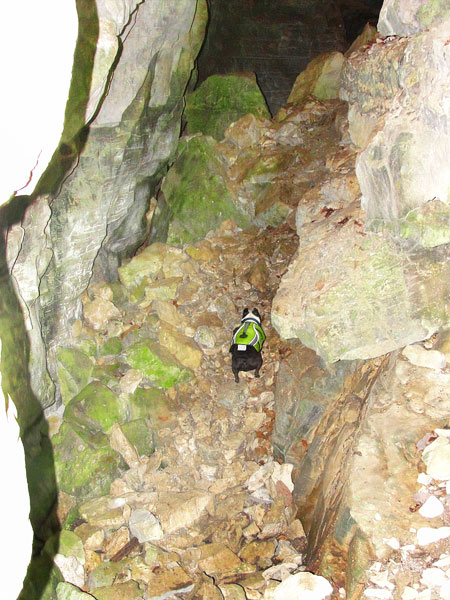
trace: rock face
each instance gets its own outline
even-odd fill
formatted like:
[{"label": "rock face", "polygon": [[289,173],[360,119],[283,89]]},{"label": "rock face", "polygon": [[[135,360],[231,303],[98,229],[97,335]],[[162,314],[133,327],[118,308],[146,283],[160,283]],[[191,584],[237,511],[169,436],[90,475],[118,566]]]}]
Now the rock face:
[{"label": "rock face", "polygon": [[[32,367],[32,386],[44,404],[51,402],[52,392],[45,376],[45,349],[50,351],[64,339],[69,339],[71,323],[80,313],[80,298],[94,272],[104,278],[114,277],[120,257],[135,248],[145,230],[145,215],[154,187],[176,146],[183,107],[183,95],[193,72],[194,60],[202,42],[207,13],[204,0],[185,0],[174,7],[164,2],[143,3],[139,2],[89,4],[80,13],[81,26],[67,111],[71,115],[65,126],[61,144],[39,188],[41,193],[22,221],[12,228],[9,235],[9,264],[26,313],[30,315],[28,323],[33,355],[37,357]],[[18,235],[23,239],[20,246],[14,246],[12,239]],[[48,369],[55,376],[55,365],[51,357]],[[52,315],[51,325],[44,315]],[[40,257],[32,265],[34,254]]]},{"label": "rock face", "polygon": [[[445,102],[450,74],[450,51],[447,44],[449,22],[446,10],[440,13],[443,22],[433,16],[429,30],[417,22],[411,37],[382,40],[360,48],[348,56],[343,69],[340,97],[349,102],[347,134],[357,151],[356,172],[362,195],[361,202],[355,192],[353,206],[349,197],[338,207],[326,204],[310,223],[305,218],[305,208],[297,209],[297,229],[300,239],[299,253],[283,279],[273,305],[271,318],[284,338],[298,338],[328,361],[375,357],[426,337],[450,323],[445,299],[449,293],[447,263],[449,236],[450,143],[448,113]],[[413,3],[407,10],[430,18],[439,7]],[[386,4],[380,23],[393,11],[392,2]]]}]

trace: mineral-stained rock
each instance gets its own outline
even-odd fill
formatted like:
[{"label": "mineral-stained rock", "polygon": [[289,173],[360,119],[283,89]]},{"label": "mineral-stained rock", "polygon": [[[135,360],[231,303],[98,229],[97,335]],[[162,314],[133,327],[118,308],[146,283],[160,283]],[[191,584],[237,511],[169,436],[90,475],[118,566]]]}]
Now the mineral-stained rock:
[{"label": "mineral-stained rock", "polygon": [[93,363],[87,355],[75,348],[58,348],[57,352],[58,368],[58,373],[61,395],[64,403],[66,404],[87,385],[94,366]]},{"label": "mineral-stained rock", "polygon": [[251,73],[238,73],[226,75],[214,75],[205,80],[195,91],[188,95],[184,115],[187,122],[187,132],[191,134],[200,132],[220,140],[224,137],[224,133],[229,124],[236,121],[248,113],[261,118],[271,118],[265,100],[258,86],[255,75]]},{"label": "mineral-stained rock", "polygon": [[195,491],[189,492],[170,493],[166,492],[160,494],[160,503],[157,514],[159,520],[165,533],[172,533],[189,526],[196,522],[206,511],[211,510],[213,502],[213,497],[210,493],[193,490]]},{"label": "mineral-stained rock", "polygon": [[169,401],[163,391],[155,388],[138,388],[134,394],[129,400],[131,414],[131,418],[140,420],[146,417],[150,418],[154,428],[166,422],[174,415],[169,406]]},{"label": "mineral-stained rock", "polygon": [[137,343],[129,347],[124,354],[125,359],[130,366],[139,371],[156,386],[163,388],[169,388],[181,382],[188,381],[192,375],[190,370],[184,367],[164,348],[159,345],[155,340],[148,339]]},{"label": "mineral-stained rock", "polygon": [[103,431],[106,432],[113,424],[125,421],[125,408],[123,402],[106,386],[98,381],[93,381],[71,400],[66,407],[64,418],[69,423],[83,427],[94,433]]},{"label": "mineral-stained rock", "polygon": [[201,557],[199,561],[199,566],[203,571],[209,575],[221,574],[233,571],[237,569],[242,565],[241,561],[230,549],[219,543],[212,543],[201,547]]},{"label": "mineral-stained rock", "polygon": [[193,586],[193,580],[179,565],[175,564],[169,570],[150,574],[146,582],[148,586],[145,596],[145,600],[157,600],[168,596],[169,595],[186,593],[192,590]]},{"label": "mineral-stained rock", "polygon": [[101,433],[92,434],[64,421],[59,431],[53,438],[55,470],[58,488],[67,493],[82,499],[105,493],[113,479],[117,476],[118,469],[121,462],[119,455],[110,448],[108,438]]},{"label": "mineral-stained rock", "polygon": [[312,95],[322,100],[338,98],[341,72],[345,61],[343,54],[339,52],[331,52],[320,55],[312,60],[307,67],[297,78],[288,99],[288,103],[300,103],[305,100],[307,96]]}]

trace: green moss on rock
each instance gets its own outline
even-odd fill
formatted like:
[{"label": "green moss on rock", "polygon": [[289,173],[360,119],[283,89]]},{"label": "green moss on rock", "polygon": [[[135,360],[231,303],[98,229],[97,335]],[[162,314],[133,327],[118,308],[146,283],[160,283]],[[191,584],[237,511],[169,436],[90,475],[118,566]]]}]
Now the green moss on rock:
[{"label": "green moss on rock", "polygon": [[148,426],[145,418],[140,418],[123,424],[121,427],[123,432],[128,440],[135,446],[140,455],[150,456],[154,451],[153,437],[152,436],[151,431]]},{"label": "green moss on rock", "polygon": [[122,463],[118,454],[110,447],[108,437],[103,434],[92,434],[64,421],[59,431],[53,438],[55,469],[58,489],[76,497],[78,501],[106,494],[112,481],[118,474],[119,467]]},{"label": "green moss on rock", "polygon": [[76,396],[70,401],[66,408],[64,415],[64,419],[68,422],[84,427],[93,433],[102,431],[105,432],[115,423],[121,423],[125,418],[125,408],[122,402],[109,388],[99,381],[94,381],[89,384]]},{"label": "green moss on rock", "polygon": [[126,362],[157,386],[161,388],[169,388],[179,383],[188,381],[192,378],[192,373],[189,369],[182,367],[174,357],[154,340],[150,339],[146,339],[129,347],[124,354]]},{"label": "green moss on rock", "polygon": [[424,248],[430,248],[450,243],[450,206],[436,199],[434,199],[429,202],[415,209],[411,210],[401,222],[399,227],[401,237],[414,240],[421,244]]},{"label": "green moss on rock", "polygon": [[212,138],[200,136],[187,139],[182,139],[180,143],[176,161],[169,171],[164,181],[162,188],[167,205],[167,210],[171,213],[167,242],[174,245],[194,242],[204,238],[206,233],[217,228],[224,220],[234,219],[240,227],[249,227],[249,218],[238,208],[232,192],[228,187],[224,166],[219,159],[215,142]]},{"label": "green moss on rock", "polygon": [[191,134],[200,132],[213,137],[217,140],[223,139],[225,130],[229,125],[249,113],[259,118],[270,118],[270,114],[264,97],[256,81],[254,73],[239,73],[224,75],[214,75],[205,80],[196,90],[187,96],[184,117],[187,122],[187,132]]},{"label": "green moss on rock", "polygon": [[154,426],[169,420],[172,414],[167,396],[160,390],[154,389],[137,388],[134,394],[130,397],[129,401],[132,418],[139,419],[144,417],[149,418]]},{"label": "green moss on rock", "polygon": [[115,355],[119,354],[122,350],[122,343],[119,337],[111,338],[104,344],[100,350],[100,355],[102,356]]},{"label": "green moss on rock", "polygon": [[58,374],[61,394],[64,405],[66,404],[82,389],[86,386],[90,378],[94,365],[88,356],[76,348],[64,348],[60,347],[57,351],[57,356]]}]

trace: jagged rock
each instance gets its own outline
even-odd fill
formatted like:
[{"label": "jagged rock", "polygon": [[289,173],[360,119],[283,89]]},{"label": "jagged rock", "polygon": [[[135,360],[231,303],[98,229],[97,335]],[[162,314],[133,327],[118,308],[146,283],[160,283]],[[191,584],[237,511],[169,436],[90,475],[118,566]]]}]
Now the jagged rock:
[{"label": "jagged rock", "polygon": [[94,364],[86,354],[75,348],[58,348],[57,352],[58,370],[58,374],[62,399],[64,404],[66,404],[87,385],[93,370]]},{"label": "jagged rock", "polygon": [[100,432],[106,432],[113,424],[125,421],[125,407],[122,401],[106,386],[98,381],[94,381],[89,384],[80,392],[67,404],[64,415],[64,420],[75,426],[79,426],[85,428],[94,434]]},{"label": "jagged rock", "polygon": [[426,473],[437,480],[450,480],[450,441],[448,438],[439,436],[439,437],[425,448],[422,454],[422,459],[425,463],[427,467]]},{"label": "jagged rock", "polygon": [[241,560],[228,548],[218,543],[211,543],[200,548],[201,552],[199,563],[199,567],[206,573],[211,576],[235,571],[242,566]]},{"label": "jagged rock", "polygon": [[218,140],[223,139],[225,130],[228,126],[248,113],[260,118],[271,118],[266,103],[253,73],[238,73],[226,75],[213,75],[200,84],[196,90],[187,96],[184,117],[187,122],[187,130],[188,134],[200,133],[211,136]]},{"label": "jagged rock", "polygon": [[165,492],[160,494],[160,504],[158,507],[157,516],[166,534],[175,532],[183,528],[188,527],[197,521],[205,511],[211,510],[213,501],[213,497],[210,493],[194,490],[190,492],[169,493]]},{"label": "jagged rock", "polygon": [[444,507],[441,501],[437,497],[432,495],[426,500],[419,510],[419,513],[423,516],[427,518],[434,518],[440,516],[444,511]]},{"label": "jagged rock", "polygon": [[403,355],[414,365],[439,371],[445,367],[446,363],[446,356],[437,350],[429,350],[418,344],[413,344],[403,349]]},{"label": "jagged rock", "polygon": [[229,125],[225,131],[224,136],[226,140],[231,142],[239,148],[243,149],[254,145],[259,142],[267,129],[270,121],[258,119],[254,114],[249,113]]},{"label": "jagged rock", "polygon": [[63,491],[79,498],[93,497],[105,493],[108,489],[111,482],[116,476],[121,462],[118,454],[111,449],[107,437],[102,434],[92,434],[64,421],[59,431],[52,439],[54,450],[54,466],[58,488]]},{"label": "jagged rock", "polygon": [[147,417],[151,420],[153,427],[156,428],[173,417],[173,414],[170,408],[168,399],[161,390],[153,388],[138,388],[129,400],[132,419],[141,419]]},{"label": "jagged rock", "polygon": [[301,572],[293,575],[289,575],[282,583],[275,588],[273,596],[275,600],[296,600],[301,598],[305,600],[321,600],[328,597],[333,593],[333,589],[330,583],[324,577],[315,575],[307,572]]},{"label": "jagged rock", "polygon": [[119,337],[112,337],[106,341],[100,349],[100,356],[104,356],[115,355],[119,354],[122,350],[122,343]]},{"label": "jagged rock", "polygon": [[115,502],[115,499],[110,496],[97,497],[83,503],[79,508],[79,513],[82,518],[91,525],[93,526],[117,529],[125,524],[125,518],[123,512],[123,506]]},{"label": "jagged rock", "polygon": [[140,543],[161,539],[164,534],[159,521],[152,513],[144,509],[137,509],[132,511],[129,522],[130,530],[133,536],[137,537]]},{"label": "jagged rock", "polygon": [[148,588],[145,594],[145,600],[161,600],[174,594],[189,593],[193,588],[193,580],[179,565],[175,564],[171,568],[170,570],[159,573],[150,573],[146,581]]},{"label": "jagged rock", "polygon": [[179,362],[183,366],[191,369],[195,369],[200,366],[203,355],[196,343],[190,338],[180,332],[174,327],[169,324],[162,321],[159,325],[158,337],[160,344],[166,348]]},{"label": "jagged rock", "polygon": [[110,443],[111,447],[122,456],[127,465],[131,468],[138,466],[140,463],[139,456],[136,449],[133,444],[129,441],[120,425],[116,423],[111,427]]},{"label": "jagged rock", "polygon": [[191,371],[183,366],[164,348],[159,345],[155,340],[148,339],[137,343],[127,348],[124,354],[124,358],[131,367],[140,372],[151,382],[161,388],[169,388],[181,382],[188,381],[192,376]]},{"label": "jagged rock", "polygon": [[340,83],[341,72],[345,61],[343,54],[339,52],[331,52],[320,55],[312,60],[307,67],[297,78],[288,99],[288,103],[301,104],[310,94],[322,100],[338,98]]},{"label": "jagged rock", "polygon": [[119,320],[123,317],[120,311],[111,301],[99,297],[95,297],[92,301],[86,299],[83,305],[83,310],[86,323],[96,331],[104,331],[111,320]]},{"label": "jagged rock", "polygon": [[99,527],[91,525],[87,523],[83,523],[75,528],[74,533],[82,540],[85,551],[86,552],[90,550],[93,551],[101,549],[105,536],[103,529]]}]

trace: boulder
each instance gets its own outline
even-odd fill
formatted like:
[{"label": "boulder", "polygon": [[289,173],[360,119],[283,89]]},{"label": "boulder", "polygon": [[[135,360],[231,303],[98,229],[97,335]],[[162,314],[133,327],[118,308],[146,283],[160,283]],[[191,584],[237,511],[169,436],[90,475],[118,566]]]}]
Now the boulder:
[{"label": "boulder", "polygon": [[167,323],[160,322],[158,336],[161,345],[167,349],[183,366],[191,369],[195,369],[200,366],[202,360],[203,354],[194,340],[180,332],[174,327]]},{"label": "boulder", "polygon": [[258,118],[270,118],[270,114],[264,97],[256,81],[256,76],[252,73],[238,73],[223,75],[212,75],[202,82],[196,90],[187,96],[184,118],[187,122],[187,134],[201,133],[211,136],[218,140],[223,139],[226,128],[232,123],[249,113]]},{"label": "boulder", "polygon": [[209,232],[217,228],[223,220],[234,219],[240,226],[248,226],[249,222],[247,217],[239,207],[228,182],[225,167],[218,153],[215,140],[207,136],[181,138],[175,162],[167,174],[162,186],[166,207],[158,218],[170,220],[167,237],[168,243],[177,245],[200,240]]},{"label": "boulder", "polygon": [[131,346],[124,353],[124,358],[129,365],[134,369],[138,371],[151,382],[158,387],[163,388],[169,388],[179,383],[187,381],[192,377],[192,372],[180,364],[165,348],[161,346],[154,340],[150,339],[146,339]]},{"label": "boulder", "polygon": [[102,434],[92,434],[64,421],[59,431],[53,438],[55,471],[58,489],[81,499],[98,496],[107,492],[111,483],[117,476],[119,467],[122,463],[120,456],[110,448],[108,438]]},{"label": "boulder", "polygon": [[125,421],[125,407],[121,399],[117,396],[105,385],[99,381],[92,381],[76,396],[67,404],[64,416],[65,421],[73,425],[82,427],[94,434],[98,432],[106,432],[116,423]]},{"label": "boulder", "polygon": [[75,348],[57,348],[57,354],[58,374],[61,396],[64,404],[66,404],[85,387],[88,383],[92,373],[94,365],[90,358],[86,354]]},{"label": "boulder", "polygon": [[320,55],[312,60],[304,71],[298,75],[288,99],[288,103],[301,104],[307,97],[311,95],[321,100],[327,100],[339,97],[340,77],[345,60],[344,55],[340,52],[328,52]]},{"label": "boulder", "polygon": [[450,321],[445,306],[450,276],[445,247],[434,251],[397,242],[389,236],[361,232],[361,224],[364,217],[357,209],[349,212],[336,211],[321,223],[314,224],[309,235],[305,234],[301,244],[301,250],[283,278],[272,305],[272,322],[283,338],[298,338],[307,346],[313,349],[327,362],[375,357],[425,338]]},{"label": "boulder", "polygon": [[427,2],[423,2],[423,0],[410,0],[406,3],[401,0],[385,0],[382,6],[380,13],[377,27],[381,36],[385,37],[395,35],[403,37],[410,36],[429,28],[438,23],[447,16],[450,16],[450,7],[446,0],[435,0]]}]

